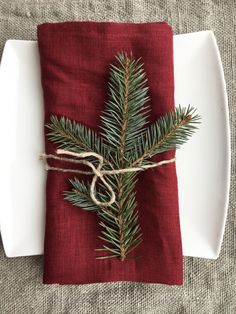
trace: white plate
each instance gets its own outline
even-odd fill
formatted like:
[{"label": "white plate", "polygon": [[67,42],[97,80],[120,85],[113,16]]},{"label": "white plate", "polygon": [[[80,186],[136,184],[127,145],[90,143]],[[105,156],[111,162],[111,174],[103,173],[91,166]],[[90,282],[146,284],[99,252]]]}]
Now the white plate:
[{"label": "white plate", "polygon": [[175,87],[175,103],[183,105],[191,104],[196,107],[202,119],[198,132],[177,153],[177,170],[179,190],[179,198],[181,227],[183,246],[183,254],[187,256],[194,256],[214,259],[218,257],[223,237],[228,205],[230,178],[230,141],[229,118],[226,88],[220,56],[215,37],[212,31],[207,31],[183,35],[175,35],[174,40]]},{"label": "white plate", "polygon": [[1,180],[0,183],[0,197],[1,201],[0,214],[0,230],[6,255],[9,257],[42,254],[43,250],[44,231],[45,219],[45,193],[44,189],[45,183],[45,173],[42,161],[39,160],[39,154],[44,151],[43,128],[44,120],[42,90],[41,89],[39,59],[37,44],[33,42],[13,40],[9,40],[6,44],[3,53],[0,71],[0,99],[1,107],[0,140],[1,144],[0,165]]},{"label": "white plate", "polygon": [[[180,104],[184,106],[190,104],[196,107],[202,118],[202,123],[200,129],[189,142],[177,152],[177,167],[179,191],[179,197],[183,250],[184,255],[216,259],[219,254],[222,241],[227,212],[230,176],[230,142],[227,98],[223,70],[214,34],[210,31],[196,33],[174,36],[175,86],[176,105]],[[8,40],[4,49],[0,71],[0,95],[2,120],[0,126],[1,146],[2,150],[0,160],[1,173],[0,192],[1,205],[0,212],[0,226],[5,252],[8,257],[41,254],[43,250],[45,203],[45,172],[42,164],[38,158],[39,154],[44,151],[43,136],[43,101],[40,80],[40,70],[37,43],[30,41]]]}]

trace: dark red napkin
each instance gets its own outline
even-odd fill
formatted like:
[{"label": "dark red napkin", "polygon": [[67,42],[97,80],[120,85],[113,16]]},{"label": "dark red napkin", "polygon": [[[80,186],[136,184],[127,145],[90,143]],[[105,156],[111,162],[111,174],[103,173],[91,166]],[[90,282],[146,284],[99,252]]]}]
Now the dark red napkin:
[{"label": "dark red napkin", "polygon": [[[44,256],[44,283],[78,284],[119,281],[132,281],[149,283],[182,284],[182,253],[179,217],[177,182],[175,164],[169,164],[152,170],[146,171],[139,176],[139,181],[137,185],[137,196],[139,217],[143,235],[143,243],[134,251],[142,258],[136,259],[128,259],[122,262],[118,259],[97,260],[94,249],[100,247],[102,242],[98,237],[100,231],[97,215],[73,206],[63,199],[62,192],[71,188],[67,180],[73,175],[51,171],[47,175],[46,200],[46,226]],[[138,24],[116,23],[78,22],[54,23],[47,23],[38,26],[38,40],[40,57],[45,108],[45,122],[49,122],[50,115],[66,116],[97,130],[100,123],[100,115],[107,99],[107,83],[109,75],[109,65],[115,62],[114,56],[121,51],[132,52],[135,58],[141,57],[144,63],[150,89],[151,104],[152,110],[151,115],[152,121],[174,108],[173,46],[173,35],[171,27],[164,23],[150,23]],[[46,153],[55,153],[56,147],[50,143],[46,137]],[[158,156],[158,160],[172,158],[176,152],[172,151]]]}]

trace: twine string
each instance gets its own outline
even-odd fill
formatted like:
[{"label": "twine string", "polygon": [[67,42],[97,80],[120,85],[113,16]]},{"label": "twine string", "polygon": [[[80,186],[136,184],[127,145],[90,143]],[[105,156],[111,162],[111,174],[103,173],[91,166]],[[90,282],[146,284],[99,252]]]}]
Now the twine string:
[{"label": "twine string", "polygon": [[[54,167],[50,166],[46,161],[45,169],[63,172],[70,172],[82,174],[87,175],[93,175],[92,181],[90,187],[90,196],[93,202],[98,206],[104,206],[104,207],[112,205],[116,199],[115,194],[110,184],[106,181],[105,176],[108,175],[113,175],[125,173],[144,171],[145,170],[158,167],[167,164],[175,162],[176,159],[174,158],[167,160],[165,160],[147,165],[142,165],[138,167],[122,168],[123,169],[102,170],[104,160],[102,156],[94,152],[86,152],[78,153],[62,149],[58,149],[56,152],[57,155],[47,154],[41,154],[40,158],[44,160],[51,159],[63,161],[73,163],[85,165],[89,167],[92,171],[87,171],[75,169],[69,169]],[[110,197],[109,201],[99,201],[96,195],[96,184],[99,178],[100,179],[109,192]],[[97,167],[94,166],[93,163],[84,158],[93,157],[97,159],[98,163]],[[58,156],[59,155],[63,155],[75,157],[75,158],[62,157]]]}]

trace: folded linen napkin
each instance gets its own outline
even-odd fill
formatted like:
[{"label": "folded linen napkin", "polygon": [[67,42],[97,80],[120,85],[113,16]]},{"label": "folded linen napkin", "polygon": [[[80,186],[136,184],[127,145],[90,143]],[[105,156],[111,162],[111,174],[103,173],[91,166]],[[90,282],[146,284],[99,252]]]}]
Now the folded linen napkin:
[{"label": "folded linen napkin", "polygon": [[[137,250],[141,258],[137,259],[128,259],[122,262],[118,259],[109,259],[97,260],[94,249],[101,245],[101,241],[98,237],[100,231],[97,216],[73,206],[63,199],[62,192],[71,188],[68,181],[71,174],[50,171],[47,176],[46,199],[46,226],[44,256],[44,283],[75,284],[120,281],[131,281],[151,283],[182,284],[182,253],[179,217],[177,182],[175,164],[170,164],[140,173],[137,187],[137,195],[139,219],[143,235],[143,241]],[[147,74],[151,108],[151,119],[154,120],[168,111],[174,109],[173,47],[173,36],[171,28],[165,23],[148,23],[138,24],[116,23],[78,22],[67,22],[63,23],[46,23],[38,26],[38,39],[41,67],[41,74],[45,108],[45,122],[49,122],[51,115],[64,116],[82,123],[97,131],[100,120],[100,115],[107,99],[107,84],[110,64],[114,62],[114,56],[120,51],[132,52],[135,58],[141,57]],[[159,160],[173,158],[175,151],[170,151],[159,156],[153,160]],[[55,146],[46,138],[46,152],[52,154],[55,150]]]}]

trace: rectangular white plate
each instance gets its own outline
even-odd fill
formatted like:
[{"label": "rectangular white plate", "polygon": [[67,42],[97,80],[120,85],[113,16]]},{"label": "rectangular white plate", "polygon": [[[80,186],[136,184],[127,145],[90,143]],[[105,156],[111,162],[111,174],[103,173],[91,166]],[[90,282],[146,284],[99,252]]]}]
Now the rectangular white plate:
[{"label": "rectangular white plate", "polygon": [[[216,259],[219,254],[222,241],[227,212],[230,176],[230,143],[228,111],[226,90],[222,66],[218,49],[213,33],[209,31],[174,36],[175,90],[176,105],[186,106],[190,104],[196,107],[202,118],[202,123],[198,132],[192,139],[177,152],[177,167],[183,250],[183,255]],[[0,162],[1,171],[0,192],[1,205],[0,212],[0,228],[5,252],[8,257],[42,254],[43,250],[45,215],[45,173],[43,163],[39,161],[39,154],[44,151],[43,127],[43,100],[40,79],[40,69],[37,43],[32,41],[8,40],[4,49],[0,71],[0,96],[2,120],[0,126],[1,147]]]}]

